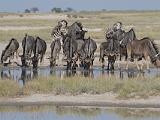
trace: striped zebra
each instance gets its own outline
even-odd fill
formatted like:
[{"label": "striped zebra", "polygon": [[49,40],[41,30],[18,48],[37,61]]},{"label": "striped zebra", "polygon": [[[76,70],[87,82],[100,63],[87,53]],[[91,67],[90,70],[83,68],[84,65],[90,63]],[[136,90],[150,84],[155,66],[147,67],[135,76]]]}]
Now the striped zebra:
[{"label": "striped zebra", "polygon": [[62,46],[63,44],[63,39],[64,37],[67,33],[67,24],[68,24],[66,20],[63,20],[59,21],[57,26],[54,28],[53,29],[51,35],[53,38],[53,40],[60,40]]},{"label": "striped zebra", "polygon": [[120,29],[122,29],[122,22],[115,22],[117,23],[113,24],[113,30],[116,31]]}]

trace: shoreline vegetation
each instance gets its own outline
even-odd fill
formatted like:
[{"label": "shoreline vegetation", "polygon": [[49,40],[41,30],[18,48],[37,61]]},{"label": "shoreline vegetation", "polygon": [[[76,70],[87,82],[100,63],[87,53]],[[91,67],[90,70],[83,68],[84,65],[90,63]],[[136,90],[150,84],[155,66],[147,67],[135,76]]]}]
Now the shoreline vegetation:
[{"label": "shoreline vegetation", "polygon": [[63,106],[94,106],[115,107],[120,107],[143,108],[160,108],[160,104],[159,100],[160,96],[160,77],[154,78],[136,78],[121,80],[117,79],[114,77],[101,77],[95,80],[90,78],[80,77],[75,76],[75,77],[66,78],[48,77],[40,77],[31,81],[28,81],[24,87],[20,87],[15,81],[11,80],[0,80],[0,105],[42,105],[49,104]]},{"label": "shoreline vegetation", "polygon": [[120,99],[141,98],[147,98],[151,96],[159,96],[160,94],[160,79],[159,77],[151,78],[140,77],[127,79],[122,79],[124,80],[114,77],[110,76],[102,77],[95,79],[84,77],[77,76],[65,78],[60,78],[52,76],[48,77],[40,77],[39,75],[39,77],[25,83],[25,86],[21,87],[20,87],[16,81],[12,80],[0,80],[0,97],[10,97],[23,96],[27,96],[35,94],[43,94],[64,95],[69,95],[74,96],[84,94],[96,95],[100,94],[111,93],[115,95],[116,95],[116,99]]}]

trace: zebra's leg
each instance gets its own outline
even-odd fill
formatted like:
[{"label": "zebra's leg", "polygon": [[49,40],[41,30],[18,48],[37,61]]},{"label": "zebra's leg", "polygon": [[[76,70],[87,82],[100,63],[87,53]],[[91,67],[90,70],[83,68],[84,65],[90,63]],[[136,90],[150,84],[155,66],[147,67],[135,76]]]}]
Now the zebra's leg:
[{"label": "zebra's leg", "polygon": [[129,64],[129,59],[127,59],[126,64],[126,68],[124,69],[128,70]]},{"label": "zebra's leg", "polygon": [[60,49],[61,50],[57,51],[58,60],[59,58],[61,63],[60,62],[60,66],[64,66],[63,65],[64,60],[63,62],[64,58],[63,49],[63,44],[62,46],[61,44]]},{"label": "zebra's leg", "polygon": [[144,66],[143,62],[144,64],[144,59],[142,59],[141,62],[140,70],[143,70],[143,64]]},{"label": "zebra's leg", "polygon": [[140,70],[140,68],[138,64],[138,60],[137,58],[135,62],[136,62],[137,69]]},{"label": "zebra's leg", "polygon": [[[118,69],[120,69],[120,59],[117,59],[116,63],[117,62]],[[120,57],[120,56],[119,55],[119,57]],[[116,60],[116,59],[115,58],[115,60]]]},{"label": "zebra's leg", "polygon": [[146,60],[147,69],[149,72],[150,67],[149,69],[149,59],[150,61],[149,55]]},{"label": "zebra's leg", "polygon": [[19,51],[15,51],[15,53],[14,53],[17,61],[18,58],[18,53],[17,52]]}]

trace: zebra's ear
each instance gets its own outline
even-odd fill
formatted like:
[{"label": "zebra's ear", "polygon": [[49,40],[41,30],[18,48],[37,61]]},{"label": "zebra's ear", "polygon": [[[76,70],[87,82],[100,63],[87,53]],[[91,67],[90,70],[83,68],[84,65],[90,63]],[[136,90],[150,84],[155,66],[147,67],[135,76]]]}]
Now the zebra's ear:
[{"label": "zebra's ear", "polygon": [[27,33],[25,33],[25,37],[27,37]]}]

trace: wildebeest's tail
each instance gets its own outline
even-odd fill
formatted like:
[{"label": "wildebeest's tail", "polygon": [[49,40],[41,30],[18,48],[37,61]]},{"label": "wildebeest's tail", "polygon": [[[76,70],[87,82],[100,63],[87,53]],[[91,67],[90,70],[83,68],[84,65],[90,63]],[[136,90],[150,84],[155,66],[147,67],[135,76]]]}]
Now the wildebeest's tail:
[{"label": "wildebeest's tail", "polygon": [[160,58],[158,57],[159,55],[159,50],[157,45],[154,41],[149,38],[145,38],[149,40],[148,43],[148,48],[149,54],[152,64],[154,64],[154,62],[158,59],[156,58]]}]

